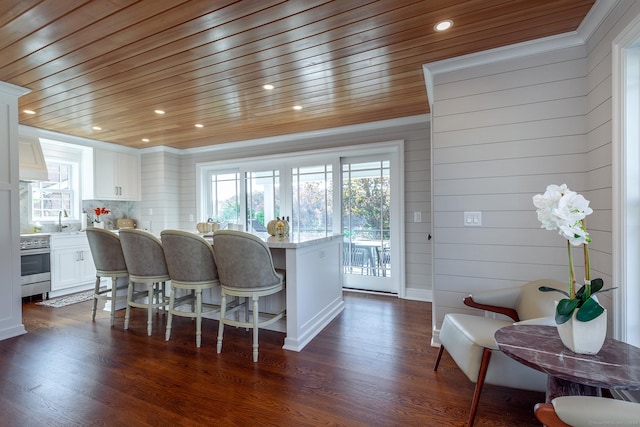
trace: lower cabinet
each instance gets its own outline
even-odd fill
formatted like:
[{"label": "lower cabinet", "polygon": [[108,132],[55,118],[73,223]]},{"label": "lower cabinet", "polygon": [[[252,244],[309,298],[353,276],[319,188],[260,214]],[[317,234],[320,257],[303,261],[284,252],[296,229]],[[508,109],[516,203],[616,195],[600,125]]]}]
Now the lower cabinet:
[{"label": "lower cabinet", "polygon": [[53,234],[51,241],[51,288],[50,297],[54,297],[86,290],[93,289],[96,278],[96,271],[91,254],[86,234],[82,233],[75,234]]}]

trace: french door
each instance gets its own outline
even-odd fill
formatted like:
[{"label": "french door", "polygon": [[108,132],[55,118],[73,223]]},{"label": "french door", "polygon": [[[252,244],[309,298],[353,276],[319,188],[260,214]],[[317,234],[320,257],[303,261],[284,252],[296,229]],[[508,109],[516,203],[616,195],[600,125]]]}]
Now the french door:
[{"label": "french door", "polygon": [[342,182],[342,226],[344,235],[343,268],[343,287],[395,293],[398,292],[397,280],[393,280],[395,274],[391,222],[392,218],[391,209],[391,158],[385,155],[363,157],[343,158],[341,162]]}]

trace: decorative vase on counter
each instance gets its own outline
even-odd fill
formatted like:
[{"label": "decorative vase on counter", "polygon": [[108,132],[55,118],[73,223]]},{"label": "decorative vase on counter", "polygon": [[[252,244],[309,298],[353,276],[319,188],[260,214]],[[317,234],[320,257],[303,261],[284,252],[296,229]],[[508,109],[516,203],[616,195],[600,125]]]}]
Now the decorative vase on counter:
[{"label": "decorative vase on counter", "polygon": [[607,312],[605,308],[604,312],[592,320],[584,322],[577,320],[577,309],[573,314],[571,318],[565,323],[557,325],[558,333],[564,345],[575,353],[584,354],[597,354],[603,346],[606,337],[607,327]]}]

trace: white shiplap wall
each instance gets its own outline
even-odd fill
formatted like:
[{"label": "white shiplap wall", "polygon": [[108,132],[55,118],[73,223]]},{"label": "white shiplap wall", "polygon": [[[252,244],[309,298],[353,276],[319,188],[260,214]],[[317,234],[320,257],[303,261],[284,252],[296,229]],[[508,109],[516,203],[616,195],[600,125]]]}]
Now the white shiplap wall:
[{"label": "white shiplap wall", "polygon": [[[545,278],[564,280],[567,276],[566,241],[554,233],[540,229],[531,196],[543,192],[549,183],[565,183],[578,192],[588,191],[586,175],[587,152],[586,145],[586,47],[576,46],[551,52],[477,66],[433,76],[434,87],[432,97],[433,152],[434,262],[434,328],[438,330],[446,312],[475,312],[463,306],[462,299],[474,291],[517,286],[531,280]],[[463,216],[464,211],[482,211],[482,227],[464,227]],[[582,264],[578,256],[577,269]]]},{"label": "white shiplap wall", "polygon": [[[433,84],[433,109],[434,229],[437,238],[434,247],[434,331],[436,335],[444,315],[448,312],[467,312],[461,301],[469,292],[516,285],[533,278],[548,277],[567,280],[564,240],[539,228],[531,202],[532,195],[543,191],[548,183],[566,183],[589,199],[594,212],[587,220],[593,241],[590,246],[592,277],[603,277],[607,286],[626,285],[612,282],[612,42],[626,26],[640,15],[640,1],[622,0],[617,2],[595,4],[605,12],[583,43],[570,43],[568,47],[508,60],[496,61],[429,76]],[[483,227],[476,229],[462,228],[462,212],[466,210],[483,210]],[[611,294],[602,294],[601,301],[608,309],[611,325],[614,315]],[[576,268],[580,271],[582,260],[578,258]]]},{"label": "white shiplap wall", "polygon": [[[183,153],[178,156],[179,164],[174,195],[178,197],[178,228],[194,231],[197,222],[203,219],[196,216],[196,186],[195,163],[278,154],[285,156],[289,153],[335,147],[399,140],[404,140],[405,174],[405,264],[406,298],[431,301],[431,243],[427,238],[431,231],[430,154],[430,123],[427,115],[421,119],[405,125],[372,126],[370,131],[360,125],[356,131],[350,130],[332,132],[328,130],[323,131],[323,136],[300,135],[299,139],[288,137],[286,143],[250,144],[230,144],[229,148],[218,148],[208,152],[204,150],[194,153]],[[143,221],[152,220],[154,232],[160,219],[156,218],[156,207],[166,208],[162,201],[171,196],[163,185],[155,182],[155,178],[162,178],[167,166],[167,162],[160,153],[143,153],[141,157],[143,175],[142,184],[143,199],[142,206]],[[416,211],[422,213],[422,223],[413,223],[413,215]],[[148,207],[153,207],[153,217],[147,217]],[[174,167],[173,157],[170,166]]]},{"label": "white shiplap wall", "polygon": [[180,179],[181,175],[180,166],[180,155],[167,151],[151,151],[141,155],[141,182],[142,194],[140,226],[147,228],[156,233],[164,229],[173,229],[180,228]]}]

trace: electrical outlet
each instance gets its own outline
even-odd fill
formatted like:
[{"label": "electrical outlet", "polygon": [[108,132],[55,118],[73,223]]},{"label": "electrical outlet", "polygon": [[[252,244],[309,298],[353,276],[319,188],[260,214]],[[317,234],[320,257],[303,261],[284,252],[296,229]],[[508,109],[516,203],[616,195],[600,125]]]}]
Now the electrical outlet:
[{"label": "electrical outlet", "polygon": [[417,211],[419,212],[414,212],[414,221],[415,223],[419,223],[422,222],[422,212],[421,212]]},{"label": "electrical outlet", "polygon": [[477,211],[468,211],[470,212],[465,211],[464,214],[464,226],[482,226],[482,213]]},{"label": "electrical outlet", "polygon": [[194,216],[195,215],[191,214],[189,216],[189,222],[193,222],[194,220]]}]

